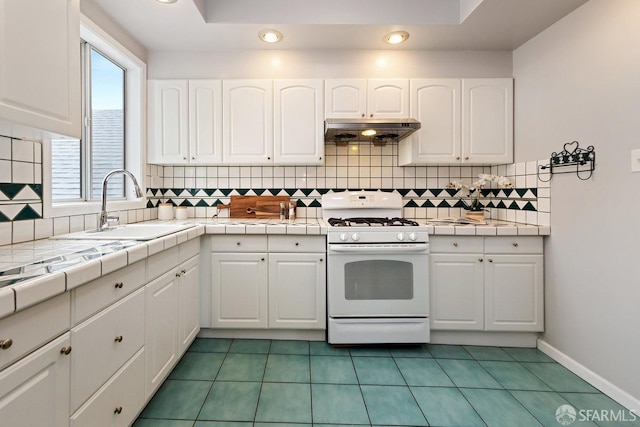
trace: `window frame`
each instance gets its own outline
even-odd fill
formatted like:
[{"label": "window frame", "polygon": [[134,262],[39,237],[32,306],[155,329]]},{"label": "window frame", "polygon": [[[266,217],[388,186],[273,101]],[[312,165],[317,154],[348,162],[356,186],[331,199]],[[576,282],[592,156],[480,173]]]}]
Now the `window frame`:
[{"label": "window frame", "polygon": [[[108,211],[117,211],[146,208],[146,143],[146,64],[86,16],[81,14],[80,37],[101,53],[107,56],[124,68],[126,73],[125,88],[125,168],[135,175],[143,192],[143,198],[135,198],[132,184],[126,183],[126,199],[108,199],[107,204]],[[52,202],[51,151],[51,140],[46,138],[43,142],[43,175],[44,217],[50,217],[69,216],[81,214],[99,213],[101,204],[100,199],[81,200],[64,202]],[[85,182],[86,191],[91,192],[91,182]],[[82,104],[86,102],[83,95]],[[83,163],[87,157],[83,155]],[[82,123],[84,128],[84,117]]]}]

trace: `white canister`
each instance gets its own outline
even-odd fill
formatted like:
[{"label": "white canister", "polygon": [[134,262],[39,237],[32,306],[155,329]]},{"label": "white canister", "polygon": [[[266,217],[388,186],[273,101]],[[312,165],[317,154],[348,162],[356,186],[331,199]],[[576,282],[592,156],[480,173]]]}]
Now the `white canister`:
[{"label": "white canister", "polygon": [[160,203],[158,206],[158,220],[172,220],[173,218],[173,210],[174,208],[172,204],[168,203]]},{"label": "white canister", "polygon": [[177,220],[186,220],[188,217],[187,207],[185,206],[180,206],[176,207],[175,215]]}]

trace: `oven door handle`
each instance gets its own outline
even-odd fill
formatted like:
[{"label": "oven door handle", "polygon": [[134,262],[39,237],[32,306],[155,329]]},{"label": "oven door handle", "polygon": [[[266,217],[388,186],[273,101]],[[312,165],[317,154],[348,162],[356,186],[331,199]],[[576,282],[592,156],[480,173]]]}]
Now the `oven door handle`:
[{"label": "oven door handle", "polygon": [[329,245],[328,248],[329,252],[338,253],[357,253],[361,254],[368,253],[419,253],[428,251],[429,245],[426,243],[415,243],[417,244],[399,245]]}]

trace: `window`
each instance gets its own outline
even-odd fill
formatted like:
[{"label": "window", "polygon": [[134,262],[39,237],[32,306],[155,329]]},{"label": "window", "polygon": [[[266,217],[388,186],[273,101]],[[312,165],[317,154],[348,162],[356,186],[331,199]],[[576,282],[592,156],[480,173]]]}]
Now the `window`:
[{"label": "window", "polygon": [[[43,145],[44,201],[45,217],[51,217],[96,213],[100,210],[101,187],[102,180],[109,170],[123,168],[133,173],[141,187],[145,187],[144,141],[145,137],[146,64],[118,41],[85,16],[81,15],[80,35],[82,40],[82,64],[83,68],[82,89],[82,103],[85,120],[81,139],[65,139],[45,140]],[[142,198],[136,198],[130,180],[116,174],[109,182],[108,193],[108,209],[112,211],[144,208],[147,201]]]},{"label": "window", "polygon": [[[52,198],[53,202],[64,201],[76,201],[97,199],[101,197],[101,185],[103,177],[111,170],[125,168],[125,96],[126,70],[87,42],[82,42],[83,83],[83,107],[84,127],[82,140],[52,140]],[[120,175],[109,181],[108,198],[124,198],[125,194],[124,176]]]}]

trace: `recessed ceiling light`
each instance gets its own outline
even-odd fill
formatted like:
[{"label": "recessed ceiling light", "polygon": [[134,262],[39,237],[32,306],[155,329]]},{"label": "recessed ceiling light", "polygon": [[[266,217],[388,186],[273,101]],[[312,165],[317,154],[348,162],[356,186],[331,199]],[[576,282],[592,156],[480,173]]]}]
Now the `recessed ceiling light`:
[{"label": "recessed ceiling light", "polygon": [[265,29],[267,30],[262,30],[259,34],[259,38],[263,41],[269,43],[276,43],[282,40],[283,36],[281,33],[275,30],[269,29]]},{"label": "recessed ceiling light", "polygon": [[392,32],[385,35],[383,39],[386,43],[393,44],[397,44],[401,43],[405,41],[409,38],[409,33],[404,31],[395,31],[397,32]]},{"label": "recessed ceiling light", "polygon": [[174,3],[178,0],[157,0],[158,2],[167,4],[172,3]]}]

